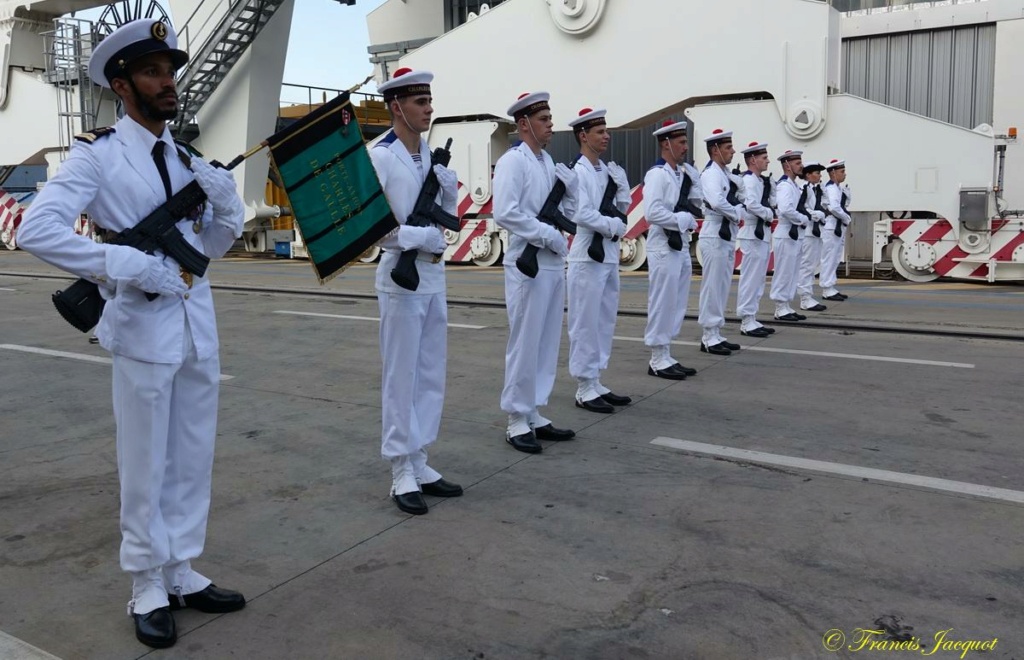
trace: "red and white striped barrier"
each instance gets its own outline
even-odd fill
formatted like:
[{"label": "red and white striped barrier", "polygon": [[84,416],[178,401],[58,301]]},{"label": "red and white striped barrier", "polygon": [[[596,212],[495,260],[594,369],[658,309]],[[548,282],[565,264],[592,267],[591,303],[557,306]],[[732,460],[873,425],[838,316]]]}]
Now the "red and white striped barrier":
[{"label": "red and white striped barrier", "polygon": [[15,250],[17,246],[16,239],[16,235],[17,229],[20,224],[22,215],[24,208],[18,200],[7,192],[0,189],[0,241],[9,250]]}]

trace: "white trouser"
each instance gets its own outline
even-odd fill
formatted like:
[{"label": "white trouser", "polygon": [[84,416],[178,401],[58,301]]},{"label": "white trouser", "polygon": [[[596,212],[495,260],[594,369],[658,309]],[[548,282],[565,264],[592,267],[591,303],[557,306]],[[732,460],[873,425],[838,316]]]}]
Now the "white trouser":
[{"label": "white trouser", "polygon": [[570,262],[568,270],[567,287],[568,293],[569,372],[575,379],[598,379],[602,370],[607,369],[611,351],[618,306],[620,284],[618,264],[590,262]]},{"label": "white trouser", "polygon": [[535,278],[530,278],[520,272],[515,265],[506,265],[504,269],[505,279],[505,295],[509,324],[509,336],[505,359],[505,378],[500,404],[503,411],[509,414],[530,416],[533,424],[538,420],[536,408],[546,405],[555,381],[565,301],[565,276],[562,270],[540,270]]},{"label": "white trouser", "polygon": [[776,304],[775,315],[780,316],[794,312],[789,303],[795,297],[800,256],[800,240],[795,241],[788,237],[788,231],[776,231],[773,239],[774,261],[774,273],[770,289],[770,297]]},{"label": "white trouser", "polygon": [[761,299],[764,293],[768,263],[770,254],[770,245],[767,241],[756,239],[738,239],[739,249],[742,254],[741,270],[738,285],[736,312],[743,320],[742,330],[749,331],[761,326],[755,319]]},{"label": "white trouser", "polygon": [[699,312],[698,323],[702,327],[705,340],[716,339],[721,342],[720,328],[725,324],[724,316],[735,263],[735,244],[716,237],[702,237],[698,240],[698,247],[701,251],[703,270],[699,302]]},{"label": "white trouser", "polygon": [[684,240],[684,249],[680,251],[671,250],[648,252],[649,291],[648,298],[648,319],[645,331],[644,343],[649,347],[668,347],[671,341],[679,334],[686,312],[692,275],[692,263],[688,248],[688,243]]},{"label": "white trouser", "polygon": [[208,586],[209,581],[191,570],[190,561],[202,554],[206,533],[217,422],[220,368],[218,357],[199,361],[187,326],[183,364],[148,363],[113,354],[113,404],[117,433],[117,450],[120,485],[121,568],[133,574],[134,611],[144,613],[166,605],[166,593],[180,586],[183,593],[192,593]]},{"label": "white trouser", "polygon": [[[447,317],[446,294],[396,294],[377,291],[381,317],[380,332],[380,347],[382,363],[382,433],[381,456],[393,464],[396,490],[398,494],[415,490],[415,480],[425,479],[426,484],[435,480],[433,471],[425,478],[426,448],[436,440],[441,422],[445,390]],[[404,488],[398,484],[403,477],[406,481]]]},{"label": "white trouser", "polygon": [[812,300],[815,271],[820,267],[822,248],[822,241],[821,237],[815,237],[808,232],[803,239],[800,251],[800,262],[797,286],[797,292],[802,300]]},{"label": "white trouser", "polygon": [[837,270],[842,259],[846,233],[849,227],[844,227],[842,237],[836,237],[832,230],[823,233],[822,242],[822,250],[819,283],[825,296],[834,295],[839,292],[835,288],[837,280]]}]

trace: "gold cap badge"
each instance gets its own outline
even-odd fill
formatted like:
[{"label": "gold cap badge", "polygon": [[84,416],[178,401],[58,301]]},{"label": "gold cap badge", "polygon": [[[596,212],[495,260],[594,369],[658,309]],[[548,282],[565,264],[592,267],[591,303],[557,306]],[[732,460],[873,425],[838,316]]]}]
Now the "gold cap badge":
[{"label": "gold cap badge", "polygon": [[158,40],[162,41],[166,40],[167,34],[168,34],[166,25],[159,21],[152,24],[151,33],[152,37]]}]

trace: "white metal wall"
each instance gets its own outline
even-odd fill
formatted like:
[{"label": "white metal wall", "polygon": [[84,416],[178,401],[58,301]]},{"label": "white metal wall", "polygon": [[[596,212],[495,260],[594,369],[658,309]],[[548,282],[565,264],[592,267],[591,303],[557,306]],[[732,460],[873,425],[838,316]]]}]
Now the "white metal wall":
[{"label": "white metal wall", "polygon": [[845,39],[842,44],[842,87],[845,92],[967,128],[973,128],[982,123],[993,124],[993,114],[996,32],[995,23],[893,34],[885,34]]}]

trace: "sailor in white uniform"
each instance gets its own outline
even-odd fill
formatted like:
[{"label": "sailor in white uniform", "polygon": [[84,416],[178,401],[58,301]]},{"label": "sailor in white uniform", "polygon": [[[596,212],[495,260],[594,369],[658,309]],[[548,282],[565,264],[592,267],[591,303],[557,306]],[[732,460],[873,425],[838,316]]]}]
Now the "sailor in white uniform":
[{"label": "sailor in white uniform", "polygon": [[822,248],[822,234],[826,219],[823,191],[820,184],[821,176],[824,166],[815,161],[803,162],[802,178],[806,181],[800,198],[804,201],[806,214],[810,216],[810,223],[804,234],[801,244],[801,257],[798,277],[797,292],[800,298],[800,309],[808,311],[823,312],[828,308],[813,297],[813,291],[815,272],[820,267]]},{"label": "sailor in white uniform", "polygon": [[795,296],[800,259],[800,247],[804,229],[810,218],[797,210],[802,191],[796,179],[802,172],[802,150],[788,150],[778,157],[784,174],[778,181],[776,186],[778,223],[773,236],[774,272],[769,295],[775,304],[774,318],[778,320],[793,321],[805,320],[806,316],[796,313],[790,304]]},{"label": "sailor in white uniform", "polygon": [[736,152],[732,142],[732,132],[716,128],[705,140],[710,161],[701,174],[701,187],[704,197],[704,220],[699,235],[698,248],[701,252],[703,268],[698,321],[702,328],[700,351],[717,355],[728,355],[740,349],[740,345],[728,341],[720,334],[725,322],[724,316],[735,264],[736,236],[741,223],[747,215],[742,205],[740,185],[732,177],[727,168]]},{"label": "sailor in white uniform", "polygon": [[[441,497],[458,497],[464,492],[460,485],[447,481],[428,464],[428,447],[436,441],[441,421],[445,390],[447,337],[447,306],[443,254],[447,244],[442,230],[436,225],[421,227],[406,224],[428,176],[432,171],[441,187],[434,202],[454,216],[457,202],[457,175],[441,163],[431,164],[431,152],[422,134],[429,129],[432,112],[431,72],[401,68],[379,88],[393,120],[393,129],[370,150],[371,159],[393,213],[401,226],[380,243],[384,249],[376,273],[376,288],[381,316],[380,347],[382,363],[382,457],[390,463],[392,471],[391,496],[400,510],[417,516],[429,512],[423,494]],[[416,250],[415,268],[420,281],[414,291],[401,287],[391,276],[403,252]]]},{"label": "sailor in white uniform", "polygon": [[757,321],[756,317],[765,288],[767,269],[771,249],[772,223],[774,219],[775,187],[770,177],[764,174],[769,163],[766,143],[755,141],[742,150],[747,168],[743,176],[743,185],[745,205],[748,215],[739,230],[738,237],[739,249],[743,256],[738,287],[736,312],[741,319],[741,335],[764,339],[774,333],[774,329],[763,325]]},{"label": "sailor in white uniform", "polygon": [[842,258],[846,239],[852,219],[848,210],[851,199],[849,187],[845,184],[846,176],[845,160],[831,159],[826,167],[830,180],[824,187],[828,213],[822,239],[823,244],[819,280],[824,299],[836,302],[846,300],[847,296],[839,292],[836,287],[838,267]]},{"label": "sailor in white uniform", "polygon": [[[642,201],[645,218],[649,224],[647,243],[649,286],[648,299],[648,318],[643,341],[652,350],[648,370],[649,375],[672,380],[683,380],[696,374],[696,370],[682,365],[671,356],[670,343],[679,335],[687,307],[692,273],[692,263],[689,248],[692,234],[697,228],[695,213],[702,205],[700,177],[693,166],[685,162],[688,146],[688,123],[668,119],[653,134],[658,143],[660,157],[645,175]],[[687,193],[680,203],[684,187]]]},{"label": "sailor in white uniform", "polygon": [[[567,283],[568,293],[569,372],[577,381],[576,406],[593,412],[614,413],[614,406],[625,406],[631,402],[630,397],[615,394],[601,383],[600,373],[608,368],[619,301],[619,240],[626,230],[625,216],[632,198],[625,171],[615,163],[604,163],[599,156],[607,150],[610,138],[606,123],[606,110],[583,108],[569,124],[580,147],[580,155],[574,169],[578,178],[578,198],[566,206],[578,228],[569,251]],[[611,193],[607,209],[601,205],[607,193]],[[606,215],[612,211],[619,215]]]},{"label": "sailor in white uniform", "polygon": [[218,337],[209,279],[187,272],[159,249],[152,256],[130,246],[94,242],[72,230],[80,214],[85,210],[101,230],[118,233],[131,228],[193,180],[205,191],[208,201],[176,224],[187,243],[211,259],[223,256],[243,230],[244,208],[231,173],[179,151],[165,124],[179,112],[174,73],[188,61],[188,55],[177,48],[177,38],[162,22],[142,18],[119,27],[96,48],[88,65],[91,81],[112,90],[122,99],[126,113],[114,126],[78,136],[69,156],[29,207],[18,233],[19,246],[47,262],[97,284],[106,303],[97,330],[98,341],[113,356],[113,396],[120,489],[121,567],[132,575],[132,598],[128,606],[139,641],[156,648],[169,647],[178,640],[172,610],[188,606],[206,612],[230,612],[246,605],[241,593],[219,588],[190,565],[203,552],[209,511],[220,377]]},{"label": "sailor in white uniform", "polygon": [[[539,408],[546,405],[555,381],[565,299],[565,259],[568,254],[568,242],[562,232],[537,218],[557,179],[566,187],[565,198],[576,199],[578,182],[576,173],[564,164],[556,165],[544,149],[552,138],[553,124],[548,92],[523,93],[507,110],[514,119],[521,139],[495,163],[493,216],[497,224],[509,233],[509,245],[504,257],[505,294],[509,325],[509,339],[506,352],[504,387],[501,396],[501,409],[509,415],[505,440],[516,449],[528,453],[540,453],[543,447],[537,440],[571,440],[576,434],[571,430],[558,428],[539,413]],[[536,256],[537,272],[532,278],[515,264],[528,245],[533,245],[539,250]]]}]

